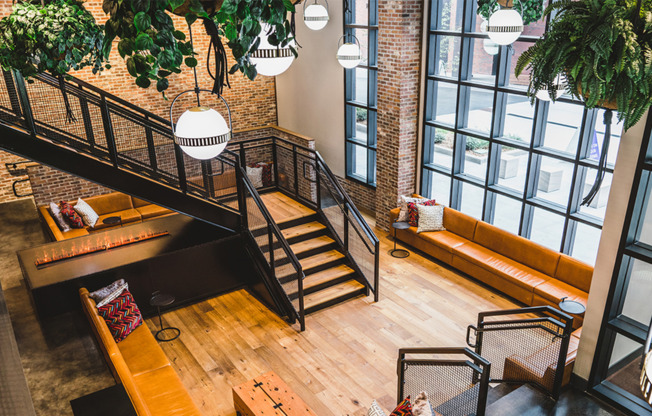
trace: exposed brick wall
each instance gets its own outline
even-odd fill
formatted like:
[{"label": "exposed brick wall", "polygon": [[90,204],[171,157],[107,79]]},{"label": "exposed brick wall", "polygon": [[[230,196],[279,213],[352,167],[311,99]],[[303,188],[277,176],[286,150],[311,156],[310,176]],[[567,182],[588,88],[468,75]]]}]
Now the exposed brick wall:
[{"label": "exposed brick wall", "polygon": [[395,1],[379,2],[378,95],[378,123],[376,213],[376,224],[382,229],[389,229],[387,212],[397,206],[399,195],[415,192],[416,174],[419,87],[420,79],[423,2],[418,0]]},{"label": "exposed brick wall", "polygon": [[111,190],[94,183],[86,180],[43,165],[36,165],[27,169],[34,194],[34,199],[37,206],[46,205],[50,202],[58,202],[62,200],[68,201],[112,192]]},{"label": "exposed brick wall", "polygon": [[376,191],[375,189],[345,178],[337,177],[340,183],[358,209],[373,216],[376,216]]},{"label": "exposed brick wall", "polygon": [[[0,203],[9,202],[25,198],[16,198],[12,189],[12,185],[15,180],[22,180],[28,178],[26,170],[24,166],[18,165],[19,169],[16,171],[12,170],[13,174],[8,171],[5,167],[5,163],[13,163],[24,159],[22,157],[14,155],[10,153],[0,151]],[[20,195],[32,193],[29,181],[20,183],[16,188]]]}]

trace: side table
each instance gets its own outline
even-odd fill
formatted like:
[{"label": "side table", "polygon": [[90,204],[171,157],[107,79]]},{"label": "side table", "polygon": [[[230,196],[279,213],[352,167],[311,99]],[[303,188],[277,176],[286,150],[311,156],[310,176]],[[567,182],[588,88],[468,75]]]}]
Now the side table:
[{"label": "side table", "polygon": [[397,249],[396,244],[397,239],[396,236],[396,230],[400,230],[409,229],[410,227],[409,222],[395,222],[391,224],[394,231],[394,238],[393,236],[394,244],[394,248],[390,251],[390,255],[396,258],[405,258],[410,255],[409,251],[404,249]]},{"label": "side table", "polygon": [[[159,291],[155,291],[152,295],[150,301],[150,305],[157,308],[157,312],[159,319],[160,330],[156,332],[155,337],[158,341],[164,342],[168,342],[177,339],[180,335],[180,329],[173,327],[163,327],[161,312],[160,308],[162,307],[171,305],[175,301],[175,297],[169,294],[160,293]],[[164,336],[167,333],[172,333],[169,337]]]},{"label": "side table", "polygon": [[106,225],[111,225],[111,226],[119,224],[122,228],[122,224],[121,217],[119,216],[109,216],[111,217],[107,217],[102,220],[102,223]]},{"label": "side table", "polygon": [[570,314],[577,315],[581,315],[585,313],[585,307],[582,303],[575,301],[571,300],[567,300],[567,297],[563,297],[559,304],[559,308],[564,312]]}]

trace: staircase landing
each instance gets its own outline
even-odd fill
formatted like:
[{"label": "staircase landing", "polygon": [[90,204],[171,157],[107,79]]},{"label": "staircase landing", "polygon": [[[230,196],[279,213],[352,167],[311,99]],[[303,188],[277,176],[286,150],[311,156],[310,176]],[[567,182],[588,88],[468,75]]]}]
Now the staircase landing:
[{"label": "staircase landing", "polygon": [[260,194],[261,198],[273,219],[278,224],[300,219],[304,217],[308,217],[315,214],[315,211],[309,208],[280,192],[268,192],[270,193]]}]

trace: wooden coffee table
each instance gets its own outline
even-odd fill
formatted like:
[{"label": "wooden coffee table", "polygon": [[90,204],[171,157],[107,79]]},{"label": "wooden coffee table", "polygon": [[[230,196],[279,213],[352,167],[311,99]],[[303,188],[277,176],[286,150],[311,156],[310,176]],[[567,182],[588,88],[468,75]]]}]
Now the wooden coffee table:
[{"label": "wooden coffee table", "polygon": [[278,375],[273,372],[268,372],[233,388],[233,394],[234,406],[238,416],[256,416],[260,415],[267,416],[273,415],[286,416],[317,416],[283,381]]}]

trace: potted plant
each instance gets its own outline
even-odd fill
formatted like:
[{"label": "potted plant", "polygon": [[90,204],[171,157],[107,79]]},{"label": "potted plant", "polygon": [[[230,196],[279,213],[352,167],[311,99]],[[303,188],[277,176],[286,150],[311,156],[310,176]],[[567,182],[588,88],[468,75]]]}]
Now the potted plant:
[{"label": "potted plant", "polygon": [[[523,24],[526,25],[540,20],[543,14],[543,8],[544,0],[513,0],[513,9],[519,11],[523,20]],[[498,0],[478,0],[477,13],[482,16],[484,20],[488,20],[491,15],[495,10],[497,5],[500,3],[508,4],[508,1]]]}]

